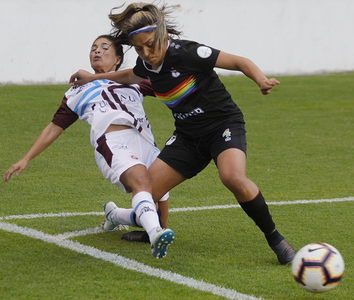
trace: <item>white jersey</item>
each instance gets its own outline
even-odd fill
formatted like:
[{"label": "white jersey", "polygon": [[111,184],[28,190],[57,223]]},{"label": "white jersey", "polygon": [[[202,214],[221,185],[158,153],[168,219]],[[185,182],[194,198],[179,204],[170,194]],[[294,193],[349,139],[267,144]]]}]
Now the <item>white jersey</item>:
[{"label": "white jersey", "polygon": [[136,129],[141,135],[145,139],[150,143],[154,145],[154,138],[142,104],[143,100],[143,95],[138,84],[130,85],[125,85],[106,80],[95,80],[84,85],[70,88],[65,94],[63,101],[62,110],[59,109],[54,117],[53,122],[65,129],[68,126],[61,126],[61,116],[67,113],[67,109],[63,107],[66,105],[70,110],[76,114],[79,119],[86,122],[91,126],[90,139],[92,145],[95,149],[97,146],[97,139],[102,136],[111,124],[122,125],[126,125]]}]

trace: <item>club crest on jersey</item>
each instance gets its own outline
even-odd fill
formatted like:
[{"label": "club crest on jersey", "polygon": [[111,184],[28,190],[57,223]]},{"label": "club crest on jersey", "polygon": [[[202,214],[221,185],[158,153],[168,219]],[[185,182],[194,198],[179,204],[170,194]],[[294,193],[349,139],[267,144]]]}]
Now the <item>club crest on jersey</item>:
[{"label": "club crest on jersey", "polygon": [[176,140],[177,136],[178,135],[174,135],[171,137],[170,138],[166,143],[167,146],[170,145]]},{"label": "club crest on jersey", "polygon": [[179,72],[175,70],[171,70],[172,77],[177,78],[181,75],[180,72]]},{"label": "club crest on jersey", "polygon": [[225,130],[223,134],[222,135],[224,139],[225,137],[225,142],[230,141],[231,139],[231,133],[229,129],[229,128]]}]

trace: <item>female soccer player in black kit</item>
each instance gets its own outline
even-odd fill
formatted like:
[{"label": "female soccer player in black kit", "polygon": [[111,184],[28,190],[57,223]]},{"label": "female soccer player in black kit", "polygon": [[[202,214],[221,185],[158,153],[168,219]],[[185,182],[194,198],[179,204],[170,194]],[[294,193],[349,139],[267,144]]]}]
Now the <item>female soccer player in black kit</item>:
[{"label": "female soccer player in black kit", "polygon": [[248,59],[223,52],[193,41],[174,39],[171,36],[180,34],[175,25],[164,17],[169,14],[165,7],[159,8],[152,4],[132,3],[120,14],[109,14],[113,25],[123,42],[134,47],[139,56],[135,68],[106,74],[93,74],[80,70],[71,77],[70,82],[77,85],[97,79],[108,79],[128,84],[138,83],[149,78],[156,96],[171,109],[175,120],[176,129],[156,160],[149,168],[153,189],[153,197],[156,202],[169,190],[202,171],[213,158],[216,163],[221,181],[234,195],[243,209],[263,232],[269,245],[276,254],[280,264],[289,264],[295,256],[295,250],[277,230],[270,214],[266,203],[258,187],[246,175],[246,135],[243,114],[234,102],[215,72],[214,67],[242,72],[256,83],[264,95],[269,94],[274,85],[281,83],[274,78],[268,79],[253,62]]}]

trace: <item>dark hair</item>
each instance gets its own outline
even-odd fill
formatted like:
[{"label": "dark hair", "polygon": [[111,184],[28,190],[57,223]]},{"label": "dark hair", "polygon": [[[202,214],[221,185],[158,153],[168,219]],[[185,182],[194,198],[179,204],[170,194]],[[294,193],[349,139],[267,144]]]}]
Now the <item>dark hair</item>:
[{"label": "dark hair", "polygon": [[112,35],[99,35],[95,40],[95,41],[101,38],[103,38],[107,39],[112,42],[112,44],[115,50],[116,55],[121,57],[120,62],[116,67],[116,71],[120,68],[122,64],[124,59],[124,55],[122,43],[121,39],[116,37]]}]

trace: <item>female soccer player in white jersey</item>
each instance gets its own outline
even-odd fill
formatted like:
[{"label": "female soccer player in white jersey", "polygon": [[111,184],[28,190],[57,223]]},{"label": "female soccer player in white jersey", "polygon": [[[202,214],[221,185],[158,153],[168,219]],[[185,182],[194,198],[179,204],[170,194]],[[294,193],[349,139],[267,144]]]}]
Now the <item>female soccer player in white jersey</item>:
[{"label": "female soccer player in white jersey", "polygon": [[[172,230],[161,228],[155,204],[151,195],[152,187],[147,169],[156,158],[160,151],[154,144],[154,138],[142,104],[144,95],[154,95],[149,80],[138,84],[125,85],[109,80],[95,80],[79,87],[75,85],[67,91],[60,107],[55,114],[53,119],[42,132],[26,155],[6,172],[4,182],[8,181],[12,173],[16,171],[18,176],[26,167],[28,162],[43,151],[60,136],[63,131],[78,119],[87,122],[91,127],[90,137],[91,143],[95,150],[95,155],[98,166],[106,179],[126,192],[132,192],[132,209],[120,209],[112,201],[105,204],[106,219],[103,225],[103,230],[114,230],[119,224],[143,227],[147,233],[151,242],[151,249],[154,257],[159,258],[165,257],[168,245],[173,242],[174,234]],[[118,39],[108,35],[104,35],[97,38],[93,43],[90,54],[91,65],[96,74],[103,74],[118,70],[123,60],[123,49]],[[167,192],[160,200],[165,200],[169,197]]]},{"label": "female soccer player in white jersey", "polygon": [[[154,200],[156,201],[166,192],[185,180],[194,176],[207,166],[212,158],[215,162],[222,182],[232,192],[243,209],[263,232],[270,247],[275,252],[280,263],[289,264],[295,255],[295,250],[277,230],[262,194],[256,184],[246,177],[246,140],[243,114],[223,85],[213,69],[215,67],[242,72],[256,83],[264,95],[268,95],[278,82],[275,78],[268,79],[253,62],[245,58],[229,54],[196,42],[171,38],[180,34],[173,22],[165,18],[169,13],[165,6],[160,9],[153,4],[132,3],[122,13],[109,15],[116,32],[124,41],[134,47],[139,56],[135,68],[108,74],[107,78],[128,84],[138,83],[149,77],[156,96],[171,109],[175,120],[176,130],[150,168]],[[79,85],[98,78],[104,78],[101,74],[92,74],[81,70],[71,77],[70,82]]]}]

